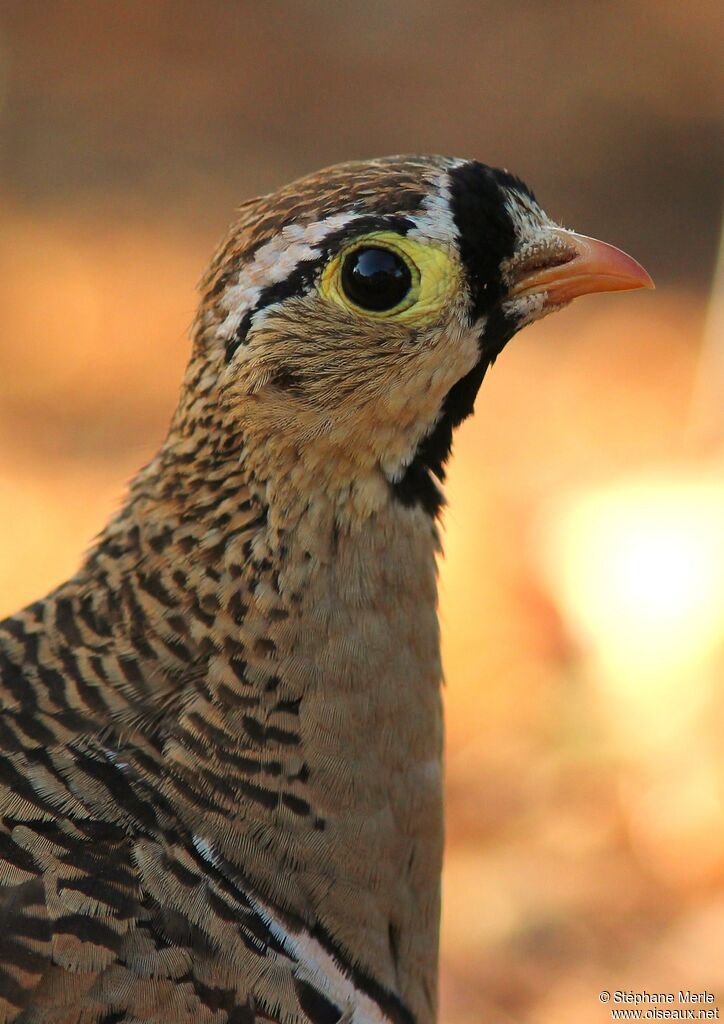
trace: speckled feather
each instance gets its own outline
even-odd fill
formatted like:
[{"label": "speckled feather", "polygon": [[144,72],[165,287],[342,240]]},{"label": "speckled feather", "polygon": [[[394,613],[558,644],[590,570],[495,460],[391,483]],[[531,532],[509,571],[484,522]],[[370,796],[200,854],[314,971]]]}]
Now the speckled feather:
[{"label": "speckled feather", "polygon": [[[512,251],[513,231],[503,209],[503,188],[482,165],[419,157],[342,165],[245,204],[204,279],[191,359],[168,437],[157,456],[133,481],[127,503],[106,528],[77,575],[45,598],[0,624],[0,1021],[33,1024],[137,1022],[216,1024],[428,1023],[435,1019],[442,820],[440,665],[436,603],[437,528],[427,499],[416,500],[416,481],[442,475],[444,455],[419,462],[445,407],[453,426],[469,409],[454,410],[447,395],[468,374],[482,380],[480,336],[499,293],[499,279],[483,282],[492,298],[473,304],[467,287],[432,327],[407,333],[384,323],[341,322],[305,278],[294,293],[267,291],[287,242],[323,250],[327,219],[411,218],[412,227],[440,222],[451,249],[458,243],[450,203],[450,176],[458,166],[478,167],[482,205],[499,200],[495,266]],[[489,344],[491,359],[512,330]]]}]

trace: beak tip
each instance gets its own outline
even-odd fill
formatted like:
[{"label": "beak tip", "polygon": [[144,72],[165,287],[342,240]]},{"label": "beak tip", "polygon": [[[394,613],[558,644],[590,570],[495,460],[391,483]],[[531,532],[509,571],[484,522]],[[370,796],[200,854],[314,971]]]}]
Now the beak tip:
[{"label": "beak tip", "polygon": [[620,250],[614,250],[617,256],[619,254],[629,263],[630,271],[631,288],[651,291],[656,290],[655,282],[649,273],[641,263],[624,253],[620,253]]},{"label": "beak tip", "polygon": [[631,277],[630,280],[629,288],[633,290],[638,290],[655,291],[656,287],[655,283],[647,271],[638,263],[638,268],[640,272],[636,277]]}]

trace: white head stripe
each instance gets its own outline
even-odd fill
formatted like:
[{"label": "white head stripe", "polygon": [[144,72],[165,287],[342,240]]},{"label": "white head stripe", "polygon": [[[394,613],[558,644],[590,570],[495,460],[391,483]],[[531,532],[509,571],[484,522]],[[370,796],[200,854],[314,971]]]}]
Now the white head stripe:
[{"label": "white head stripe", "polygon": [[[227,314],[219,326],[219,338],[225,342],[231,339],[238,328],[244,315],[254,308],[264,289],[287,279],[301,263],[315,259],[327,237],[356,220],[369,215],[371,211],[345,211],[306,225],[297,223],[287,225],[273,238],[258,250],[249,265],[241,269],[237,282],[226,289],[220,304]],[[443,172],[436,178],[433,188],[423,200],[419,212],[403,214],[414,225],[409,236],[423,240],[433,239],[444,245],[453,245],[458,234],[452,214],[448,172]],[[259,311],[259,316],[263,318],[264,311]]]},{"label": "white head stripe", "polygon": [[449,173],[445,172],[437,177],[434,183],[434,190],[429,192],[422,201],[419,213],[409,215],[409,219],[416,225],[409,233],[410,237],[417,238],[423,241],[431,239],[447,245],[452,245],[458,237],[458,231],[453,218],[451,195],[449,185],[450,178]]},{"label": "white head stripe", "polygon": [[313,259],[318,253],[320,244],[327,236],[345,226],[361,215],[357,212],[346,211],[307,225],[295,224],[287,225],[273,238],[259,249],[250,264],[241,270],[237,283],[226,290],[221,300],[221,305],[228,313],[219,328],[219,337],[223,340],[229,340],[238,328],[244,314],[254,307],[264,288],[285,281],[300,263]]}]

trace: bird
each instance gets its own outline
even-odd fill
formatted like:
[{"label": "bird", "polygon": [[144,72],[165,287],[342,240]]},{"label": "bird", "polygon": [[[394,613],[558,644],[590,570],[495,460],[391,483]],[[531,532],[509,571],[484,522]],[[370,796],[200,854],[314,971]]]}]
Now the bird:
[{"label": "bird", "polygon": [[563,228],[549,218],[522,179],[474,160],[432,156],[398,156],[339,164],[243,204],[202,280],[191,353],[168,434],[72,578],[0,624],[0,1020],[11,1024],[431,1024],[437,1019],[440,886],[443,839],[443,726],[436,587],[445,473],[455,427],[469,416],[487,369],[518,330],[587,293],[652,287],[644,267],[614,247]]}]

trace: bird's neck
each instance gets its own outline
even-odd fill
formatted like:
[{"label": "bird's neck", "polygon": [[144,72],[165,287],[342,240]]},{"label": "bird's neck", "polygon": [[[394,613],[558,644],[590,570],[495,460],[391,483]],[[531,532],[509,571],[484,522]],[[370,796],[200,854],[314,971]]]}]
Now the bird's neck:
[{"label": "bird's neck", "polygon": [[434,1020],[442,837],[440,664],[436,610],[436,528],[424,511],[402,508],[377,476],[332,487],[329,474],[298,460],[266,466],[244,461],[244,438],[227,441],[223,451],[176,436],[133,484],[129,503],[106,530],[81,573],[52,599],[70,603],[76,659],[100,654],[117,741],[132,768],[136,749],[143,751],[142,772],[149,772],[195,842],[214,863],[239,872],[283,928],[307,930],[348,976],[389,1004],[390,1020],[407,1020],[396,999],[422,1024]]}]

